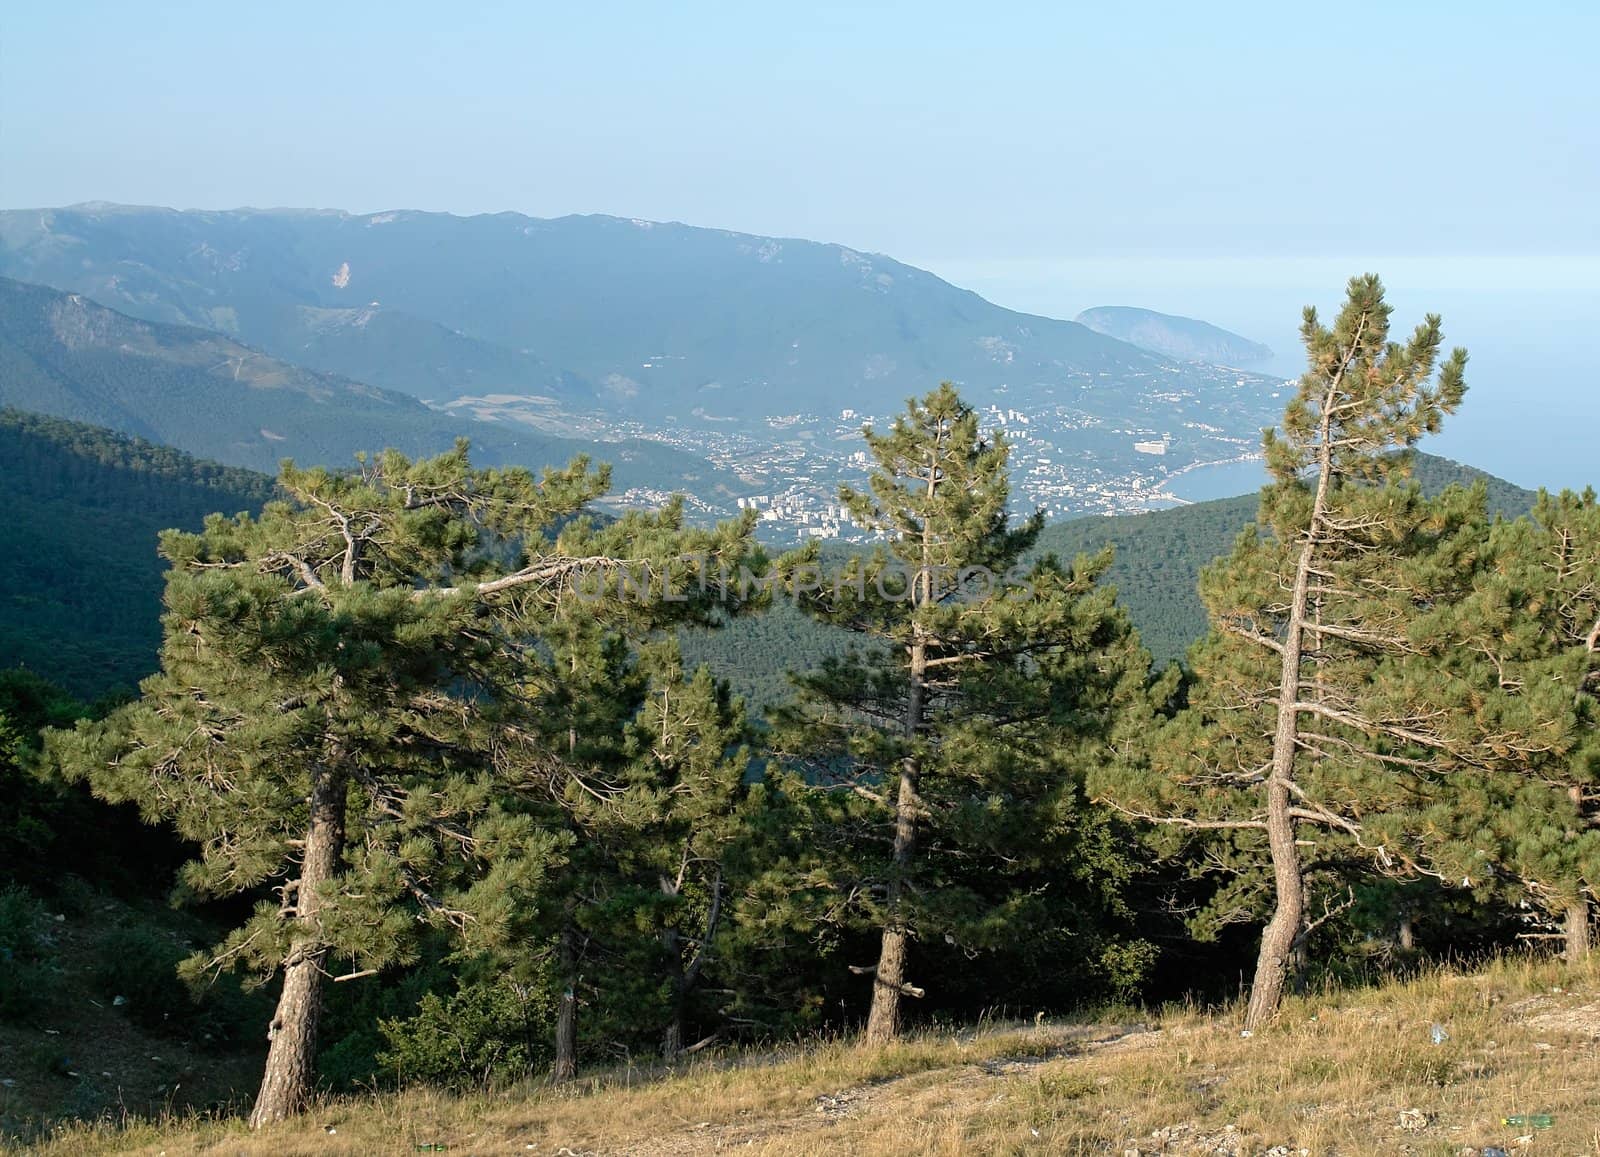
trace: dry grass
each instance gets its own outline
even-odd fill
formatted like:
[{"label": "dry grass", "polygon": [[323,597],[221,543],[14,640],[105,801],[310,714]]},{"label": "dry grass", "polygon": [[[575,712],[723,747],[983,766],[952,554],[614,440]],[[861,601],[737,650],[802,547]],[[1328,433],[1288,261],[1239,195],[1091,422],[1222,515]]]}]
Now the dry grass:
[{"label": "dry grass", "polygon": [[[328,1102],[297,1122],[251,1136],[236,1122],[174,1121],[119,1130],[76,1126],[39,1151],[48,1155],[107,1153],[247,1155],[412,1153],[437,1143],[456,1154],[694,1154],[736,1149],[748,1154],[1088,1154],[1167,1153],[1456,1154],[1491,1144],[1537,1156],[1600,1153],[1600,968],[1569,970],[1550,963],[1505,962],[1471,974],[1439,972],[1400,985],[1292,999],[1274,1028],[1243,1039],[1232,1016],[1210,1019],[1192,1010],[1168,1010],[1148,1024],[1047,1024],[1034,1027],[986,1027],[967,1034],[918,1037],[878,1054],[833,1041],[768,1055],[736,1054],[703,1060],[670,1074],[622,1072],[560,1090],[535,1085],[461,1099],[419,1090],[393,1096]],[[1552,1113],[1555,1127],[1544,1130],[1505,1128],[1502,1115]],[[1429,1040],[1434,1022],[1450,1033],[1441,1045]]]}]

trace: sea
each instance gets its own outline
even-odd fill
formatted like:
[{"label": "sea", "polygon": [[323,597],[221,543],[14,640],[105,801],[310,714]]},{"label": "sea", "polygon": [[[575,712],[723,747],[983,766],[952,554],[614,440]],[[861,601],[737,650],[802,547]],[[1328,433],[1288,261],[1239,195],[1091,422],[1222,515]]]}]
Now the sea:
[{"label": "sea", "polygon": [[1235,496],[1258,490],[1268,481],[1264,462],[1258,459],[1245,461],[1203,466],[1186,471],[1170,480],[1166,488],[1169,493],[1186,503],[1200,502]]},{"label": "sea", "polygon": [[[1383,277],[1393,309],[1393,332],[1402,337],[1428,312],[1440,313],[1447,346],[1462,345],[1469,351],[1466,402],[1421,449],[1483,469],[1527,488],[1600,486],[1600,437],[1600,257],[1583,255],[1508,256],[1162,257],[1141,256],[918,263],[1008,308],[1069,320],[1093,305],[1132,305],[1204,320],[1273,348],[1273,360],[1240,368],[1295,379],[1304,365],[1298,333],[1303,306],[1315,305],[1325,320],[1336,312],[1349,276],[1371,271]],[[1172,493],[1188,502],[1254,490],[1265,477],[1259,463],[1236,463],[1193,471],[1173,483]]]}]

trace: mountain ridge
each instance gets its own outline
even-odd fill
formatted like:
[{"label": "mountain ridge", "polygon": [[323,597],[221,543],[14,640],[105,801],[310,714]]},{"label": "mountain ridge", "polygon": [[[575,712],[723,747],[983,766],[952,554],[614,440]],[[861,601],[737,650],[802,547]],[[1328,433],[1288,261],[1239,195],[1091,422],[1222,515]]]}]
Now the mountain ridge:
[{"label": "mountain ridge", "polygon": [[306,464],[345,465],[360,451],[393,447],[414,455],[443,451],[459,436],[470,437],[484,463],[542,465],[565,461],[582,452],[613,463],[618,487],[699,485],[715,490],[737,481],[697,458],[655,443],[591,443],[555,437],[527,427],[472,421],[433,410],[414,397],[284,361],[216,331],[131,317],[83,295],[0,277],[0,405],[108,427],[228,464],[271,472],[285,456]]},{"label": "mountain ridge", "polygon": [[1074,320],[1100,333],[1164,356],[1184,360],[1195,360],[1230,366],[1244,366],[1270,361],[1274,352],[1265,345],[1199,319],[1130,306],[1098,306],[1080,312]]},{"label": "mountain ridge", "polygon": [[[947,377],[977,396],[995,392],[1073,398],[1091,386],[1128,393],[1127,404],[1188,369],[1074,322],[1010,311],[915,266],[837,244],[598,214],[537,218],[511,212],[462,216],[417,210],[199,211],[93,206],[0,213],[0,273],[83,293],[137,316],[214,328],[315,369],[338,368],[305,341],[305,327],[283,312],[287,304],[319,309],[365,307],[421,319],[483,343],[525,353],[592,386],[602,404],[687,420],[697,409],[737,417],[806,410],[887,408]],[[363,380],[417,394],[408,365],[368,364]]]}]

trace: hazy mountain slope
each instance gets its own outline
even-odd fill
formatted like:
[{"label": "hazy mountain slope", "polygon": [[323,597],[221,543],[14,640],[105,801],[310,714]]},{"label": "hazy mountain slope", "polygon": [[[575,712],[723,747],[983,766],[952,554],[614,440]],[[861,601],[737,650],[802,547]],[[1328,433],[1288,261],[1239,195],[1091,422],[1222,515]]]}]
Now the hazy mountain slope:
[{"label": "hazy mountain slope", "polygon": [[1271,348],[1203,321],[1134,307],[1104,306],[1082,311],[1075,320],[1098,333],[1118,339],[1161,355],[1182,360],[1196,360],[1231,366],[1245,366],[1269,360],[1272,356]]},{"label": "hazy mountain slope", "polygon": [[[1210,381],[1205,375],[1071,323],[1011,312],[903,263],[838,246],[596,216],[541,220],[509,213],[471,217],[405,211],[362,216],[333,212],[279,211],[184,212],[104,206],[0,213],[0,273],[74,290],[141,317],[223,329],[278,356],[333,370],[354,365],[312,333],[328,309],[372,309],[396,330],[421,320],[508,351],[527,351],[592,383],[604,401],[650,416],[737,415],[886,409],[948,377],[964,385],[976,400],[1003,386],[1012,399],[1092,400],[1098,413],[1128,412],[1152,393]],[[402,367],[369,358],[362,375],[379,385],[430,392]],[[497,378],[488,372],[457,380],[462,392],[484,392]]]},{"label": "hazy mountain slope", "polygon": [[0,409],[0,461],[3,465],[4,506],[0,508],[0,667],[22,664],[90,699],[117,685],[130,686],[153,670],[160,639],[159,614],[163,564],[156,554],[157,533],[170,527],[197,528],[208,513],[256,509],[272,494],[272,480],[265,475],[202,461],[171,449],[87,425]]},{"label": "hazy mountain slope", "polygon": [[550,437],[524,427],[475,422],[430,409],[414,398],[337,376],[306,370],[208,330],[136,320],[81,296],[0,278],[0,404],[105,426],[235,465],[271,471],[284,456],[306,463],[347,464],[358,451],[393,447],[414,455],[447,450],[457,436],[470,436],[481,461],[535,466],[563,463],[581,451],[615,463],[618,487],[648,484],[668,490],[686,484],[711,493],[730,481],[702,460],[650,442],[597,444]]},{"label": "hazy mountain slope", "polygon": [[292,361],[431,400],[444,401],[464,395],[515,394],[543,396],[573,404],[588,404],[594,394],[589,384],[576,375],[559,370],[527,352],[483,342],[438,324],[374,306],[336,308],[289,306],[289,315],[275,329],[283,334],[286,346],[302,338],[300,347],[287,353]]}]

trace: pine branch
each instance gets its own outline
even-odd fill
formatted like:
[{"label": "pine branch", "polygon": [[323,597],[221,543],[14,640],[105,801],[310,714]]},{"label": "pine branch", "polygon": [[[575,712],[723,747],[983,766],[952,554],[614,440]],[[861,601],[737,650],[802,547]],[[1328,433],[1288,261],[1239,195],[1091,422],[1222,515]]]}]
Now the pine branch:
[{"label": "pine branch", "polygon": [[1107,806],[1128,817],[1152,823],[1202,830],[1225,830],[1240,829],[1265,830],[1268,824],[1263,820],[1197,820],[1185,817],[1169,817],[1157,816],[1133,810],[1107,798],[1097,797],[1090,802]]},{"label": "pine branch", "polygon": [[1315,930],[1355,906],[1356,900],[1353,888],[1347,888],[1346,899],[1336,907],[1331,906],[1324,900],[1324,912],[1320,917],[1308,922],[1296,936],[1294,942],[1296,948],[1301,947]]},{"label": "pine branch", "polygon": [[1435,750],[1450,751],[1450,745],[1436,735],[1387,721],[1373,720],[1353,712],[1341,710],[1320,702],[1299,701],[1293,704],[1291,709],[1297,712],[1310,714],[1349,726],[1366,734],[1383,734]]},{"label": "pine branch", "polygon": [[1279,640],[1263,633],[1253,626],[1246,626],[1242,616],[1225,616],[1218,620],[1218,627],[1228,633],[1263,646],[1280,655],[1284,653],[1284,644]]}]

